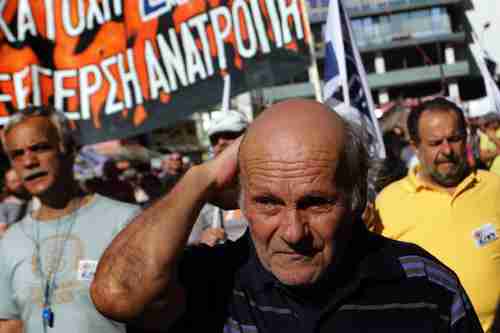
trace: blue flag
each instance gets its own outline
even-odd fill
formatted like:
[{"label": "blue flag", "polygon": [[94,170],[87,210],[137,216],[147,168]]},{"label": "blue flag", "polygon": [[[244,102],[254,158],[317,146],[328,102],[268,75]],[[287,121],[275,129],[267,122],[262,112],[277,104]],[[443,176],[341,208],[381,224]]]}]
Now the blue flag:
[{"label": "blue flag", "polygon": [[372,156],[381,159],[385,158],[385,150],[380,129],[374,111],[374,106],[371,92],[367,84],[366,73],[358,50],[353,37],[349,18],[344,9],[341,0],[330,0],[327,24],[325,31],[325,46],[324,97],[328,104],[332,105],[339,114],[345,118],[357,123],[366,129],[371,143],[369,149]]}]

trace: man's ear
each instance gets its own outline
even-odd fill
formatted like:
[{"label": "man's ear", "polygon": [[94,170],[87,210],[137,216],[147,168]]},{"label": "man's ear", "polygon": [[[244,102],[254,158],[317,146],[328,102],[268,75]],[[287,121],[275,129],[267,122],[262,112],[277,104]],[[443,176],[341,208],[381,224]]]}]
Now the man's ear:
[{"label": "man's ear", "polygon": [[63,144],[65,143],[60,143],[59,148],[59,154],[64,157],[74,155],[75,151],[74,149],[70,149]]},{"label": "man's ear", "polygon": [[415,141],[411,140],[410,141],[409,143],[412,150],[415,154],[418,154],[418,145]]},{"label": "man's ear", "polygon": [[68,151],[68,150],[63,147],[60,147],[59,150],[59,155],[62,159],[63,158],[67,157],[69,152]]}]

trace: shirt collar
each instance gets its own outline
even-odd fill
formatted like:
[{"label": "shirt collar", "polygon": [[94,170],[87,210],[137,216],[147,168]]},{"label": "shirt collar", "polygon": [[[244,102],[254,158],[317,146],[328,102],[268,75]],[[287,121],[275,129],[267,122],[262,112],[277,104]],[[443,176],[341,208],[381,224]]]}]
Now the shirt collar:
[{"label": "shirt collar", "polygon": [[[335,288],[342,288],[352,280],[357,277],[361,279],[392,280],[402,278],[404,275],[397,258],[389,256],[383,250],[386,245],[387,239],[381,236],[369,232],[360,220],[354,223],[353,236],[345,252],[346,254],[341,263],[331,265],[322,281],[321,286],[329,285]],[[264,268],[257,255],[248,229],[244,237],[250,250],[247,263],[243,266],[240,272],[240,278],[243,286],[252,290],[257,293],[263,292],[275,287],[290,288],[285,286],[270,272]]]},{"label": "shirt collar", "polygon": [[[407,183],[409,189],[413,192],[418,192],[424,190],[428,190],[440,192],[444,192],[441,188],[426,181],[422,179],[417,175],[420,170],[420,165],[416,165],[408,171]],[[480,182],[481,178],[479,174],[475,169],[456,187],[454,197],[476,183]]]}]

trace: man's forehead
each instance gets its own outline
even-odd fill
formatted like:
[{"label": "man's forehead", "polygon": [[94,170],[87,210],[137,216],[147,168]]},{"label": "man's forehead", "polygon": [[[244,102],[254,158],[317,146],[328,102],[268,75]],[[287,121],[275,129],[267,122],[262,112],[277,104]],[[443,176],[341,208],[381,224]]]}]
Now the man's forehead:
[{"label": "man's forehead", "polygon": [[15,124],[8,132],[6,136],[7,145],[12,145],[24,138],[24,139],[28,139],[47,140],[51,141],[53,140],[58,141],[58,136],[56,128],[52,124],[46,117],[38,116],[30,117],[25,119],[19,123]]},{"label": "man's forehead", "polygon": [[457,114],[454,110],[450,109],[442,108],[435,108],[433,109],[429,109],[424,111],[421,116],[419,121],[421,126],[427,124],[431,121],[438,122],[444,119],[454,119],[457,124],[459,119]]},{"label": "man's forehead", "polygon": [[429,133],[433,131],[439,130],[444,131],[455,131],[460,129],[458,117],[456,113],[451,110],[444,110],[438,109],[424,112],[421,117],[419,123],[419,129],[421,133]]}]

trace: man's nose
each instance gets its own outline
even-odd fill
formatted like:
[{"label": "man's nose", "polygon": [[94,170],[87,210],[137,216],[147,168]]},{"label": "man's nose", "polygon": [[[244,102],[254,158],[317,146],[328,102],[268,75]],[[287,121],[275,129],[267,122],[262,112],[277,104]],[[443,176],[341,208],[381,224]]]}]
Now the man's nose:
[{"label": "man's nose", "polygon": [[283,234],[283,238],[287,243],[292,244],[296,244],[301,242],[307,236],[308,232],[308,224],[304,222],[299,211],[296,209],[292,209],[287,215],[287,220]]},{"label": "man's nose", "polygon": [[450,155],[452,151],[452,149],[450,143],[445,139],[441,145],[441,149],[442,153],[446,155]]},{"label": "man's nose", "polygon": [[22,159],[24,168],[25,167],[28,168],[39,165],[38,164],[38,159],[36,153],[30,152],[32,151],[27,150],[23,155]]}]

